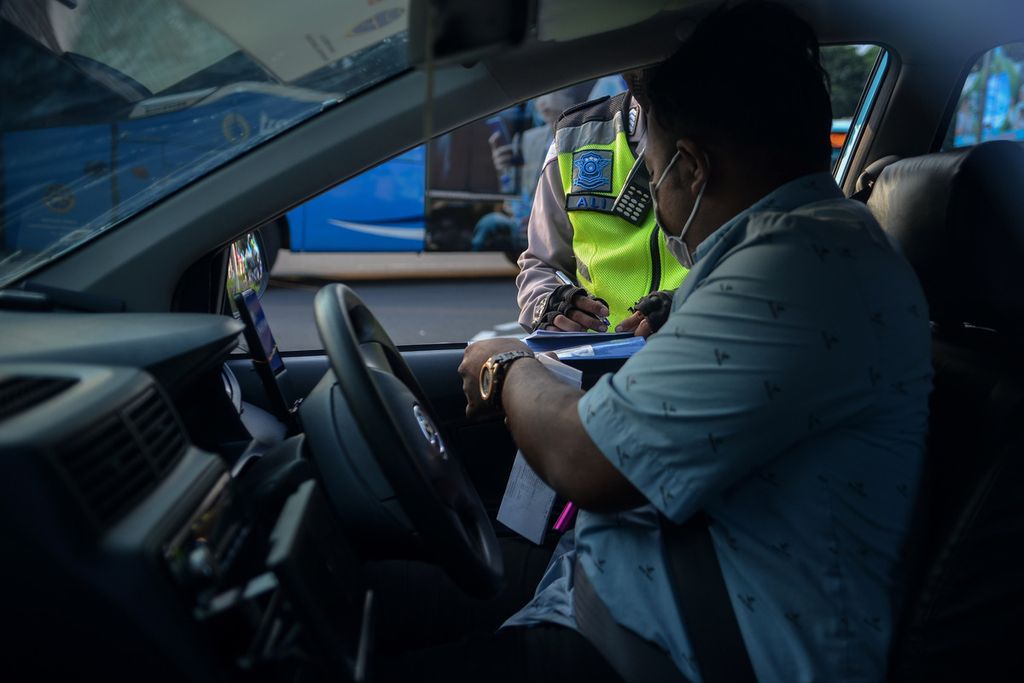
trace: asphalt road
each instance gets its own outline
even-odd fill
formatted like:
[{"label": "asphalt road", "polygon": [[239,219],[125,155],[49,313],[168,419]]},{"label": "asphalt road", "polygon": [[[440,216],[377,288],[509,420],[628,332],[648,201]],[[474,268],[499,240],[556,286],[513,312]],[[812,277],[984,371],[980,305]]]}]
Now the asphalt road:
[{"label": "asphalt road", "polygon": [[[464,342],[482,330],[489,330],[495,325],[515,321],[519,312],[514,298],[516,291],[513,278],[474,280],[432,280],[385,282],[355,282],[352,287],[373,312],[395,342],[400,345],[434,342]],[[313,316],[313,298],[320,285],[273,281],[261,300],[280,349],[284,351],[322,349]]]}]

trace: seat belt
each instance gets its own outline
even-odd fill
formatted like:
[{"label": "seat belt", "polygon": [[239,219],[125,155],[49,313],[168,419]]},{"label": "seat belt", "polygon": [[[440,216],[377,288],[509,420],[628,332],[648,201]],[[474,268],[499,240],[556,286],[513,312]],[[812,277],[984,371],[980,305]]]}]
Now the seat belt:
[{"label": "seat belt", "polygon": [[573,616],[580,631],[587,640],[598,649],[603,657],[626,683],[690,683],[664,650],[615,621],[607,607],[596,593],[577,556],[573,572]]},{"label": "seat belt", "polygon": [[[659,514],[665,552],[678,613],[683,620],[704,683],[755,683],[756,679],[727,590],[709,530],[707,517],[701,511],[679,526]],[[680,683],[688,681],[665,651],[614,620],[607,607],[596,593],[578,558],[574,568],[573,606],[575,618],[580,631],[601,653],[618,674],[628,683],[648,683],[652,681]]]},{"label": "seat belt", "polygon": [[756,683],[756,678],[728,592],[710,532],[708,518],[701,510],[682,524],[674,524],[663,515],[659,515],[665,552],[669,567],[677,609],[685,626],[704,683]]}]

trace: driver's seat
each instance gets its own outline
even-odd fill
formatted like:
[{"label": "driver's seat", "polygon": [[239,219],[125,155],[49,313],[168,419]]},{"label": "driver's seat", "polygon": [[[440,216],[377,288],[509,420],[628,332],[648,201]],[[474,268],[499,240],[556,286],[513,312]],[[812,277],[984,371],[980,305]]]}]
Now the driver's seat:
[{"label": "driver's seat", "polygon": [[1024,279],[1019,275],[1024,259],[1024,149],[1010,142],[993,142],[962,151],[910,158],[887,165],[877,180],[867,203],[885,230],[897,240],[923,283],[933,322],[933,358],[936,371],[924,484],[907,556],[905,600],[889,661],[892,680],[922,681],[1018,679],[1024,670],[1024,540],[1024,347]]}]

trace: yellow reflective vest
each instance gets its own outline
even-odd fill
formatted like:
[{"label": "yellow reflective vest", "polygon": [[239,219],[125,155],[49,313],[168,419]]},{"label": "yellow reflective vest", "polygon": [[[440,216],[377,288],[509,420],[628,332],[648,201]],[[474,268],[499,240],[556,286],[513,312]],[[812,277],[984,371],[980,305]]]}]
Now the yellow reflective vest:
[{"label": "yellow reflective vest", "polygon": [[556,125],[554,144],[566,199],[565,207],[573,230],[573,250],[577,267],[576,276],[580,285],[609,304],[612,327],[630,315],[629,307],[646,294],[659,290],[676,290],[688,271],[668,252],[651,208],[638,226],[610,212],[612,205],[637,160],[629,146],[628,120],[638,118],[639,110],[626,111],[631,99],[627,92],[617,96],[597,100],[566,110]]}]

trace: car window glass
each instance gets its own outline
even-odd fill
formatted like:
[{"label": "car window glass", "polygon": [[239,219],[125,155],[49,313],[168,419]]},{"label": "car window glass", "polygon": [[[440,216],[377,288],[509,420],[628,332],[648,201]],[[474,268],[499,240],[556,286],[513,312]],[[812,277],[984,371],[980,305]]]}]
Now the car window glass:
[{"label": "car window glass", "polygon": [[277,3],[242,0],[113,0],[86,2],[47,0],[7,0],[0,4],[0,225],[0,286],[11,282],[99,234],[245,152],[347,98],[407,68],[407,0],[297,0]]},{"label": "car window glass", "polygon": [[[275,264],[263,304],[283,351],[321,348],[312,317],[312,298],[319,286],[330,281],[344,281],[362,295],[398,344],[461,342],[479,335],[519,334],[515,260],[526,246],[526,227],[537,182],[553,136],[553,125],[560,113],[572,105],[626,90],[622,76],[615,74],[545,94],[470,123],[389,160],[337,186],[289,212],[285,219],[264,231],[264,244],[283,246],[271,259]],[[822,47],[822,60],[831,82],[833,164],[838,164],[844,149],[851,148],[871,98],[863,96],[880,57],[880,48],[869,45],[831,45]]]},{"label": "car window glass", "polygon": [[[109,0],[105,2],[90,2],[74,8],[61,5],[54,7],[48,22],[40,21],[40,15],[11,9],[9,17],[12,23],[53,51],[104,66],[134,80],[151,93],[160,93],[189,76],[206,68],[235,52],[237,48],[217,30],[194,15],[180,4],[159,0]],[[138,22],[138,13],[142,9],[147,21]],[[184,51],[180,49],[182,44],[190,45],[191,49]]]},{"label": "car window glass", "polygon": [[282,244],[275,256],[271,282],[262,302],[283,351],[307,350],[321,348],[312,316],[312,296],[323,283],[342,280],[364,298],[397,344],[463,342],[478,335],[522,333],[517,321],[515,261],[525,244],[525,227],[540,172],[553,136],[553,124],[564,109],[591,99],[624,92],[626,84],[618,74],[581,83],[515,105],[484,119],[467,124],[420,147],[401,154],[333,188],[289,212],[284,220],[263,230],[265,245]]},{"label": "car window glass", "polygon": [[988,50],[973,64],[964,81],[942,148],[944,150],[968,146],[991,140],[1024,140],[1024,51],[1024,43],[1012,43]]},{"label": "car window glass", "polygon": [[851,143],[848,147],[851,152],[862,125],[862,119],[873,98],[865,96],[866,91],[870,95],[869,81],[882,52],[878,46],[859,44],[855,45],[833,45],[823,46],[821,51],[822,63],[829,76],[833,118],[830,138],[832,149],[832,166],[835,176],[840,179],[845,168],[841,161],[847,141]]}]

